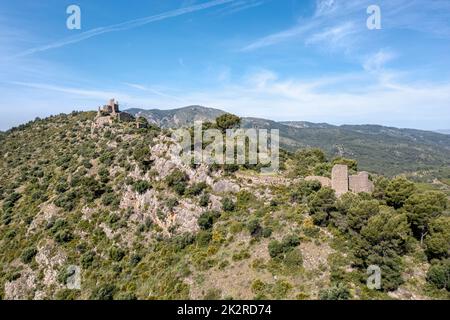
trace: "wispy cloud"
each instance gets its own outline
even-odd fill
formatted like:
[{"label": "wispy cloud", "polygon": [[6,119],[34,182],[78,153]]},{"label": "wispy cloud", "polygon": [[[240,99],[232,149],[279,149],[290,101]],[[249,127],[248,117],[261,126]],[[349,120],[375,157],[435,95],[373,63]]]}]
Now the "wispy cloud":
[{"label": "wispy cloud", "polygon": [[351,43],[353,42],[354,38],[358,32],[356,26],[354,22],[346,22],[339,25],[334,26],[313,34],[306,39],[305,42],[306,45],[316,45],[320,44],[330,50],[333,50],[337,48],[343,48],[346,50],[351,47]]},{"label": "wispy cloud", "polygon": [[214,13],[223,16],[224,16],[237,13],[246,10],[257,7],[263,4],[266,0],[239,0],[234,2],[228,6],[224,8],[219,9]]},{"label": "wispy cloud", "polygon": [[131,83],[127,83],[125,82],[124,84],[130,87],[135,89],[153,94],[161,97],[168,98],[174,100],[178,102],[185,102],[180,98],[171,94],[167,94],[161,90],[156,89],[152,87],[147,86],[140,84]]},{"label": "wispy cloud", "polygon": [[[365,22],[367,17],[366,10],[368,6],[374,4],[372,0],[317,0],[314,13],[307,17],[300,17],[297,23],[291,27],[257,39],[241,48],[241,51],[251,51],[268,47],[293,40],[302,41],[306,44],[314,44],[331,48],[338,46],[347,50],[349,45],[354,43],[351,38],[356,39],[357,35],[367,31]],[[376,4],[380,5],[382,13],[383,29],[405,29],[428,33],[434,36],[450,37],[450,28],[448,24],[450,17],[450,2],[446,0],[380,0]]]},{"label": "wispy cloud", "polygon": [[387,63],[392,60],[396,57],[395,53],[389,50],[383,49],[382,49],[377,52],[366,57],[365,62],[364,60],[363,66],[365,70],[371,72],[375,72],[381,70],[385,65]]},{"label": "wispy cloud", "polygon": [[79,34],[75,36],[70,37],[41,46],[26,50],[16,55],[16,57],[21,57],[30,55],[35,53],[57,48],[76,43],[97,36],[107,33],[126,30],[146,25],[150,23],[167,19],[203,10],[236,1],[237,0],[215,0],[200,4],[189,6],[159,14],[137,19],[132,20],[108,26],[96,28]]},{"label": "wispy cloud", "polygon": [[291,39],[295,37],[299,37],[314,29],[319,24],[316,22],[312,22],[304,25],[298,25],[288,29],[266,36],[255,41],[247,45],[240,50],[244,52],[247,51],[251,51],[262,48],[274,45]]},{"label": "wispy cloud", "polygon": [[48,84],[42,83],[28,82],[16,81],[12,81],[8,83],[10,84],[25,87],[42,90],[59,92],[69,94],[73,94],[91,98],[103,99],[104,100],[108,99],[114,96],[118,96],[118,93],[114,91],[107,91],[87,89],[69,87],[65,86]]}]

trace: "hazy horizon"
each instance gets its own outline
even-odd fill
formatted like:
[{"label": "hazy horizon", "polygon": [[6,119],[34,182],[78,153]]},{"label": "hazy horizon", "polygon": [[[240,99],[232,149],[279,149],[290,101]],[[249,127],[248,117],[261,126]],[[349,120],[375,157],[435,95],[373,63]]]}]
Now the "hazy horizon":
[{"label": "hazy horizon", "polygon": [[[122,108],[139,107],[146,109],[171,109],[189,105],[201,105],[226,111],[242,116],[276,120],[323,122],[334,124],[376,124],[401,128],[411,128],[434,131],[449,129],[450,116],[450,2],[442,0],[429,1],[423,0],[216,0],[124,1],[104,2],[81,0],[76,3],[80,10],[80,29],[69,29],[66,24],[71,15],[67,12],[72,0],[20,1],[2,3],[0,15],[0,130],[6,130],[35,118],[78,110],[92,110],[114,96],[122,104]],[[371,4],[380,7],[380,29],[369,30],[367,24]]]},{"label": "hazy horizon", "polygon": [[[393,126],[381,123],[336,123],[324,121],[311,121],[300,119],[282,119],[284,118],[277,119],[258,117],[254,117],[242,115],[238,115],[245,118],[256,118],[278,122],[308,122],[317,124],[321,123],[328,124],[336,126],[351,125],[376,125],[388,127],[394,127],[400,129],[411,129],[427,131],[444,134],[450,134],[450,129],[443,128],[435,129],[426,129],[410,127],[403,127]],[[183,106],[164,109],[158,108],[145,108],[128,106],[124,108],[120,108],[120,111],[125,111],[132,109],[138,109],[146,111],[155,110],[174,110],[191,107],[199,107],[210,108],[227,112],[226,110],[222,109],[199,105],[186,105],[188,106]],[[69,114],[73,111],[95,112],[98,109],[92,108],[94,109],[85,109],[87,110],[76,109],[66,112],[62,112],[53,114],[49,114],[42,117],[36,116],[39,118],[44,118],[57,115],[61,113]],[[11,129],[20,125],[37,119],[34,117],[6,128],[0,128],[0,131],[5,132]]]}]

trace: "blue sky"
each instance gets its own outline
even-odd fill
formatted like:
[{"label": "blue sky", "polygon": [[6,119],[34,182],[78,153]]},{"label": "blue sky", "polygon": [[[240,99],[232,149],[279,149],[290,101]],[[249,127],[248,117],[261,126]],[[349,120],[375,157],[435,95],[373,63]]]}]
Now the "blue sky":
[{"label": "blue sky", "polygon": [[[338,124],[356,124],[371,123],[433,130],[450,128],[450,0],[232,0],[142,0],[128,1],[84,0],[80,1],[52,0],[42,1],[2,1],[0,8],[0,131],[34,118],[75,110],[92,110],[112,97],[117,98],[123,108],[132,107],[167,109],[195,104],[218,108],[241,115],[283,120],[300,120]],[[66,26],[66,8],[73,3],[81,7],[81,30],[69,30]],[[381,30],[369,30],[366,25],[368,6],[374,4],[381,8]]]}]

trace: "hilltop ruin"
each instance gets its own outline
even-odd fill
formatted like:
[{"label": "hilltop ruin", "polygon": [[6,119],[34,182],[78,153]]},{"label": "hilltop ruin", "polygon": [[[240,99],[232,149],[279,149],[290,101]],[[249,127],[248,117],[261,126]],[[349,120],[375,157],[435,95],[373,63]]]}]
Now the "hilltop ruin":
[{"label": "hilltop ruin", "polygon": [[102,127],[106,125],[111,125],[115,121],[124,122],[128,122],[135,121],[134,117],[128,113],[119,111],[119,103],[114,98],[109,100],[108,104],[102,106],[98,108],[97,117],[96,115],[95,123],[98,127]]},{"label": "hilltop ruin", "polygon": [[335,191],[337,196],[340,196],[350,191],[355,193],[359,193],[364,192],[369,193],[373,192],[374,188],[373,182],[369,180],[369,173],[364,171],[360,172],[355,175],[349,175],[347,165],[337,164],[332,167],[331,179],[327,177],[319,176],[309,176],[304,179],[310,181],[316,180],[320,182],[322,186],[331,188]]}]

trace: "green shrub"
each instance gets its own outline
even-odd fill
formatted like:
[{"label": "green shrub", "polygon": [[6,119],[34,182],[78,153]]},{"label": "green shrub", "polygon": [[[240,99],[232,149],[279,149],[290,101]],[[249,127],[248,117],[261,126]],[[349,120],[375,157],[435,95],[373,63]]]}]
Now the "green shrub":
[{"label": "green shrub", "polygon": [[425,239],[425,251],[427,256],[429,260],[434,259],[443,259],[450,258],[450,217],[446,216],[442,216],[432,221],[429,226],[429,233]]},{"label": "green shrub", "polygon": [[298,249],[293,249],[286,254],[284,261],[285,265],[291,268],[297,268],[302,266],[303,264],[303,259],[301,251]]},{"label": "green shrub", "polygon": [[59,196],[55,199],[54,204],[58,207],[62,208],[66,211],[71,211],[76,207],[78,200],[77,194],[73,191],[70,191]]},{"label": "green shrub", "polygon": [[176,193],[180,195],[184,195],[185,192],[188,184],[187,183],[189,178],[188,178],[187,174],[182,171],[178,169],[175,169],[171,174],[166,177],[166,182],[169,187],[173,188],[173,189]]},{"label": "green shrub", "polygon": [[387,204],[397,209],[402,207],[411,195],[415,192],[416,189],[415,184],[403,177],[399,177],[394,179],[389,182],[386,188],[385,192],[385,196]]},{"label": "green shrub", "polygon": [[418,239],[423,240],[424,236],[429,232],[429,227],[431,222],[443,214],[447,207],[447,197],[445,193],[434,191],[428,191],[420,194],[414,194],[406,200],[404,208],[408,213],[408,219],[411,225],[414,236]]},{"label": "green shrub", "polygon": [[254,219],[247,224],[247,228],[250,233],[251,236],[255,238],[256,238],[260,237],[263,233],[263,229],[260,224],[259,221],[260,220]]},{"label": "green shrub", "polygon": [[231,199],[227,197],[222,199],[222,206],[223,210],[227,212],[231,212],[235,210],[235,204],[232,199]]},{"label": "green shrub", "polygon": [[272,228],[268,227],[267,228],[263,228],[262,235],[265,238],[269,238],[272,234],[273,231]]},{"label": "green shrub", "polygon": [[125,252],[125,251],[120,248],[113,246],[112,248],[111,246],[109,253],[110,259],[117,262],[121,261],[124,257],[126,253]]},{"label": "green shrub", "polygon": [[143,194],[148,190],[152,188],[151,183],[145,180],[138,180],[140,181],[136,181],[133,185],[133,190],[138,193],[141,194]]},{"label": "green shrub", "polygon": [[36,256],[37,252],[38,252],[36,248],[32,247],[30,247],[26,249],[22,252],[21,259],[21,261],[26,264],[30,263],[35,256]]},{"label": "green shrub", "polygon": [[134,267],[135,266],[142,260],[142,256],[138,254],[133,254],[130,259],[130,265]]},{"label": "green shrub", "polygon": [[221,215],[217,212],[205,212],[201,214],[198,219],[198,224],[202,230],[207,230],[212,228],[214,223],[220,216]]},{"label": "green shrub", "polygon": [[284,280],[278,280],[275,284],[272,291],[273,291],[273,295],[275,299],[286,299],[287,296],[289,292],[292,288],[292,285],[288,282]]},{"label": "green shrub", "polygon": [[55,295],[56,300],[67,301],[71,300],[75,300],[77,299],[79,294],[78,290],[62,289],[58,291],[57,291]]},{"label": "green shrub", "polygon": [[177,251],[181,251],[182,250],[191,244],[194,243],[195,239],[195,237],[193,234],[189,233],[183,233],[185,234],[178,235],[173,238],[173,240],[175,247]]},{"label": "green shrub", "polygon": [[95,256],[96,255],[92,252],[86,252],[86,253],[82,255],[81,260],[81,264],[84,269],[88,269],[92,264],[94,260]]},{"label": "green shrub", "polygon": [[435,286],[439,289],[445,289],[450,292],[450,260],[444,260],[446,261],[441,261],[432,265],[429,269],[427,273],[427,281]]},{"label": "green shrub", "polygon": [[55,240],[59,243],[65,243],[70,242],[73,238],[73,234],[68,230],[63,230],[56,232],[54,236]]},{"label": "green shrub", "polygon": [[320,300],[347,300],[351,298],[350,292],[348,288],[344,285],[340,283],[328,289],[320,290],[319,295]]},{"label": "green shrub", "polygon": [[251,193],[245,190],[242,190],[238,192],[237,197],[237,206],[240,208],[247,208],[251,203],[255,201],[255,196]]},{"label": "green shrub", "polygon": [[117,290],[116,286],[112,284],[105,284],[96,288],[92,293],[90,299],[95,300],[113,300],[114,295]]},{"label": "green shrub", "polygon": [[239,170],[239,165],[235,164],[225,164],[224,166],[224,170],[226,174],[231,174]]},{"label": "green shrub", "polygon": [[202,207],[207,207],[209,203],[210,199],[210,196],[208,194],[204,194],[200,197],[199,201],[199,205]]},{"label": "green shrub", "polygon": [[207,187],[207,184],[204,182],[200,182],[194,184],[186,190],[186,195],[189,196],[197,196],[201,194]]},{"label": "green shrub", "polygon": [[272,258],[281,258],[284,253],[284,248],[281,242],[280,242],[276,240],[271,240],[273,241],[270,241],[268,246],[269,254]]},{"label": "green shrub", "polygon": [[311,181],[302,180],[299,184],[295,186],[293,191],[291,191],[290,198],[291,196],[291,201],[296,202],[302,202],[313,193],[318,191],[322,188],[320,182],[315,180]]},{"label": "green shrub", "polygon": [[328,224],[329,219],[332,212],[337,210],[335,204],[336,199],[335,192],[331,188],[325,187],[320,189],[317,193],[312,194],[309,198],[309,205],[314,223],[318,225],[325,226]]},{"label": "green shrub", "polygon": [[173,209],[177,206],[178,206],[179,203],[177,199],[175,198],[170,198],[168,199],[167,199],[165,203],[167,207],[170,210],[168,211],[173,211]]},{"label": "green shrub", "polygon": [[207,246],[210,242],[212,238],[212,234],[210,230],[202,230],[197,234],[196,239],[196,241],[198,245],[203,246]]},{"label": "green shrub", "polygon": [[218,128],[225,132],[226,129],[231,129],[239,127],[241,120],[238,116],[231,114],[226,113],[216,118],[216,124]]},{"label": "green shrub", "polygon": [[102,197],[102,204],[106,206],[110,206],[110,205],[114,207],[118,206],[120,203],[120,198],[113,192],[107,192],[109,193],[105,193]]},{"label": "green shrub", "polygon": [[281,242],[276,240],[274,240],[270,241],[268,246],[269,254],[272,258],[284,259],[287,253],[288,253],[300,244],[300,240],[298,236],[294,235],[288,235],[283,238]]},{"label": "green shrub", "polygon": [[139,144],[135,149],[133,152],[133,156],[141,170],[146,171],[150,170],[150,169],[152,165],[150,147],[144,144]]},{"label": "green shrub", "polygon": [[243,249],[238,252],[233,254],[232,256],[232,260],[235,261],[239,261],[247,259],[251,256],[248,250],[247,249]]}]

